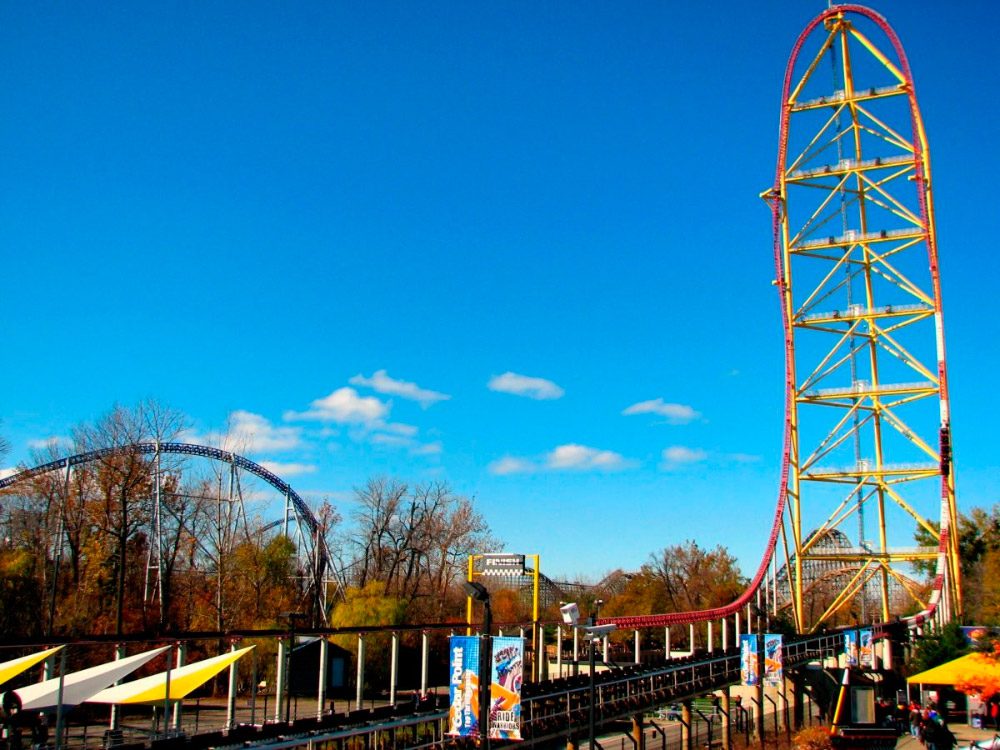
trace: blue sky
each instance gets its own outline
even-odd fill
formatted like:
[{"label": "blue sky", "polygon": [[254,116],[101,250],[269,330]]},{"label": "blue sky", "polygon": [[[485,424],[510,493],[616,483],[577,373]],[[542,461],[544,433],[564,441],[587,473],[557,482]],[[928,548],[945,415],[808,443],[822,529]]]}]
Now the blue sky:
[{"label": "blue sky", "polygon": [[[379,473],[417,482],[443,479],[472,497],[511,551],[541,554],[543,571],[560,579],[637,568],[654,551],[688,538],[729,547],[749,574],[760,556],[777,491],[783,415],[782,339],[772,275],[770,214],[757,195],[773,181],[781,77],[795,36],[826,3],[175,3],[9,3],[0,7],[0,232],[6,261],[0,315],[7,353],[0,379],[2,430],[14,446],[7,465],[29,460],[30,447],[123,404],[151,396],[189,414],[202,437],[234,423],[256,436],[251,458],[269,463],[307,497],[329,496],[347,516],[351,489]],[[993,3],[877,2],[908,51],[930,140],[942,268],[959,495],[962,509],[998,501],[995,379],[999,364],[992,304],[1000,281],[996,250],[998,79],[994,40],[1000,12]]]}]

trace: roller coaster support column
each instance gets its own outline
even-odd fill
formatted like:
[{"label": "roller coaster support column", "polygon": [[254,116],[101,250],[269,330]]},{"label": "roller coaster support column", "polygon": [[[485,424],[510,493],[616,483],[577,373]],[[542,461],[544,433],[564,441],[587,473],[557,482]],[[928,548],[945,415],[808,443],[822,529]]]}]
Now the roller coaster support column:
[{"label": "roller coaster support column", "polygon": [[695,626],[692,622],[689,626],[689,652],[693,653],[695,648]]},{"label": "roller coaster support column", "polygon": [[637,628],[634,632],[634,662],[637,666],[641,664],[641,637],[640,632]]},{"label": "roller coaster support column", "polygon": [[664,634],[665,638],[665,659],[669,661],[672,657],[671,653],[670,632],[670,627],[666,625]]},{"label": "roller coaster support column", "polygon": [[707,650],[710,655],[714,649],[714,642],[713,621],[708,619],[707,624]]},{"label": "roller coaster support column", "polygon": [[720,620],[721,640],[721,647],[724,652],[728,650],[728,625],[727,621],[725,617]]}]

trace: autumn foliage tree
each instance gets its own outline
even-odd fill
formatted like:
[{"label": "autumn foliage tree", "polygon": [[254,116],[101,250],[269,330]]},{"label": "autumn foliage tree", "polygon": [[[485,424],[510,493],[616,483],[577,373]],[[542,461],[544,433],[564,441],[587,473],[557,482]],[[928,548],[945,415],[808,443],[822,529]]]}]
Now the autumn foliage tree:
[{"label": "autumn foliage tree", "polygon": [[622,592],[609,600],[601,615],[666,613],[708,609],[730,603],[745,589],[746,583],[733,556],[721,546],[704,550],[693,539],[683,543],[667,547],[652,556],[636,575],[631,578]]}]

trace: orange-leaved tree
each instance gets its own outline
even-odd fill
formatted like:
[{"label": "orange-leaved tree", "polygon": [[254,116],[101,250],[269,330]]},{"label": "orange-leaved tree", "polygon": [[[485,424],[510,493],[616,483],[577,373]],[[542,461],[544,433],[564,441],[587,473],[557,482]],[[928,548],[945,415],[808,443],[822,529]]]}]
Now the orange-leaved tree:
[{"label": "orange-leaved tree", "polygon": [[983,701],[987,701],[1000,693],[1000,641],[994,640],[988,644],[987,650],[981,651],[972,655],[970,667],[962,681],[956,683],[955,688],[964,693],[978,695]]}]

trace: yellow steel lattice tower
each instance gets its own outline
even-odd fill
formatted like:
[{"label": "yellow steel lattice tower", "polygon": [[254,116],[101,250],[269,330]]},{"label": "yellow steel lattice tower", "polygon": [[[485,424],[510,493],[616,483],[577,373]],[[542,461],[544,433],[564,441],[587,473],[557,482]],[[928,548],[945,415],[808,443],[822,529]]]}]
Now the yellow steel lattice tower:
[{"label": "yellow steel lattice tower", "polygon": [[[928,148],[908,62],[896,35],[881,16],[864,7],[841,4],[822,13],[800,35],[787,66],[783,91],[778,164],[774,187],[763,195],[774,211],[776,282],[781,293],[786,337],[787,417],[787,466],[782,478],[786,505],[777,553],[786,565],[778,600],[789,609],[800,632],[827,621],[886,620],[900,613],[898,591],[944,620],[961,611],[956,517],[942,315]],[[936,577],[931,592],[914,584],[914,562],[936,562]],[[921,526],[938,544],[919,548],[912,539]],[[845,546],[826,543],[834,532],[851,541]],[[838,575],[809,575],[820,568]]]}]

